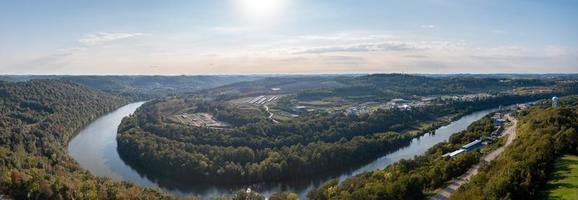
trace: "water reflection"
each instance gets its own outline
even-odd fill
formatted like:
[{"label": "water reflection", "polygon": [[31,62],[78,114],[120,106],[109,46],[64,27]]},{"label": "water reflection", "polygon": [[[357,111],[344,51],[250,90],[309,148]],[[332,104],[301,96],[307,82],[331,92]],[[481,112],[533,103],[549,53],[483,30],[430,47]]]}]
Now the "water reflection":
[{"label": "water reflection", "polygon": [[115,180],[123,180],[147,187],[158,187],[170,193],[181,196],[188,195],[194,195],[204,199],[216,196],[226,195],[243,188],[251,187],[254,191],[258,191],[265,195],[280,191],[289,191],[297,193],[303,198],[313,188],[332,178],[337,177],[341,181],[347,178],[364,172],[383,168],[399,160],[412,158],[425,152],[433,146],[448,139],[451,134],[464,130],[471,124],[494,110],[494,109],[476,112],[465,116],[445,126],[439,128],[432,134],[427,134],[407,142],[405,147],[363,165],[358,166],[345,172],[324,174],[317,177],[303,177],[303,179],[276,183],[267,183],[247,185],[223,185],[196,183],[184,183],[164,178],[158,175],[147,173],[132,163],[126,162],[118,155],[116,137],[117,129],[122,119],[131,114],[145,102],[139,102],[127,105],[96,120],[88,126],[82,129],[76,137],[71,140],[68,147],[69,154],[84,168],[90,171],[97,176],[109,177]]}]

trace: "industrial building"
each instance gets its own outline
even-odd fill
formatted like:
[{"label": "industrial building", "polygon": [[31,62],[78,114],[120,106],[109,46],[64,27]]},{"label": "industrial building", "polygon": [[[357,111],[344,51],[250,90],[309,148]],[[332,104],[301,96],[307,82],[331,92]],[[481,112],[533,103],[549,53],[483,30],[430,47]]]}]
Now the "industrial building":
[{"label": "industrial building", "polygon": [[461,147],[463,148],[460,148],[467,152],[483,146],[482,141],[478,139],[476,140],[474,140],[474,141],[467,144]]},{"label": "industrial building", "polygon": [[461,148],[455,151],[448,153],[444,154],[443,157],[453,157],[462,153],[466,152],[471,151],[478,148],[483,146],[483,144],[481,140],[477,139],[478,140],[474,140],[474,141],[462,146]]}]

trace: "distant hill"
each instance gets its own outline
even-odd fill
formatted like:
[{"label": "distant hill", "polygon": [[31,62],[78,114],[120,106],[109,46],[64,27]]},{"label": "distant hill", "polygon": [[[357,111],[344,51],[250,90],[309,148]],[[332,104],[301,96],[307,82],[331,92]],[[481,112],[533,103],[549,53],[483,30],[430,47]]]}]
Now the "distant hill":
[{"label": "distant hill", "polygon": [[478,78],[494,78],[505,79],[503,78],[512,79],[528,79],[559,80],[574,79],[578,79],[578,74],[574,73],[563,73],[557,74],[553,73],[545,74],[506,74],[502,73],[500,74],[423,74],[424,76],[435,77],[465,77],[469,78],[473,77]]},{"label": "distant hill", "polygon": [[204,91],[205,94],[231,98],[242,96],[251,96],[265,94],[296,94],[299,98],[308,99],[316,99],[335,96],[347,98],[352,97],[376,96],[390,98],[403,98],[410,97],[414,95],[422,96],[433,95],[433,94],[442,95],[485,93],[496,93],[508,91],[516,88],[527,87],[538,87],[553,86],[557,84],[556,80],[544,79],[516,79],[463,76],[432,76],[397,74],[373,74],[354,76],[349,75],[337,76],[314,76],[292,77],[280,77],[266,78],[249,82],[236,83]]},{"label": "distant hill", "polygon": [[250,81],[260,79],[256,76],[35,76],[0,76],[0,80],[11,81],[19,81],[45,79],[56,80],[65,80],[77,83],[91,88],[96,89],[112,94],[130,98],[134,100],[146,100],[163,96],[194,92],[200,90],[221,86],[242,81]]},{"label": "distant hill", "polygon": [[434,94],[468,94],[484,92],[495,93],[507,91],[522,87],[544,87],[556,85],[558,81],[569,80],[578,80],[578,74],[547,74],[543,75],[535,74],[485,74],[419,75],[397,74],[350,74],[346,75],[269,75],[259,76],[255,75],[207,76],[34,76],[0,76],[0,80],[11,81],[17,81],[43,79],[67,80],[77,83],[115,95],[126,97],[132,100],[146,100],[165,96],[182,95],[200,92],[207,95],[229,98],[267,94],[295,94],[302,98],[308,99],[322,98],[330,96],[350,97],[354,98],[363,97],[379,96],[391,98],[406,98],[414,95],[423,96]]}]

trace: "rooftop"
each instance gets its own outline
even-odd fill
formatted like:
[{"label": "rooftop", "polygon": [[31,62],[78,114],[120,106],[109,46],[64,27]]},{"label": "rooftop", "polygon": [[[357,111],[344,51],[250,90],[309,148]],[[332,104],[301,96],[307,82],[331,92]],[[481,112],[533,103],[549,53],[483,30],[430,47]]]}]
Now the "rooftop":
[{"label": "rooftop", "polygon": [[479,144],[480,142],[481,144],[481,140],[477,140],[479,139],[475,140],[474,141],[467,144],[461,147],[464,149],[467,149]]}]

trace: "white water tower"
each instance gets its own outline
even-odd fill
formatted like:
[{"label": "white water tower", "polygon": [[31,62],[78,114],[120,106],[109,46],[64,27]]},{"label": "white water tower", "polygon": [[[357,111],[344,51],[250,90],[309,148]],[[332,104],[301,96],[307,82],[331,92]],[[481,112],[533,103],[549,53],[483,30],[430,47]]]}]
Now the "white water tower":
[{"label": "white water tower", "polygon": [[559,104],[559,98],[557,96],[553,96],[555,97],[552,97],[552,106],[553,108],[557,108]]}]

